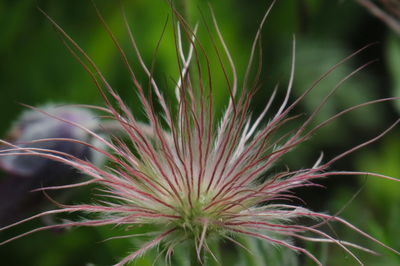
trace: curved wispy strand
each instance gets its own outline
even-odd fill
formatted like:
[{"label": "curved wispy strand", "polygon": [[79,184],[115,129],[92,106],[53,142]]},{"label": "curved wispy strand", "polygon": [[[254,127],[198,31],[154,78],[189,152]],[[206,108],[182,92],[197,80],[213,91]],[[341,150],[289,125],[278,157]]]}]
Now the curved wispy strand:
[{"label": "curved wispy strand", "polygon": [[[261,23],[253,43],[243,85],[239,87],[236,67],[219,28],[215,15],[211,12],[217,39],[212,39],[226,83],[229,94],[228,104],[220,119],[215,115],[213,77],[207,53],[196,35],[197,25],[193,30],[184,19],[172,7],[176,48],[176,54],[180,71],[175,90],[175,104],[169,104],[152,73],[152,67],[148,67],[142,57],[125,16],[125,22],[130,40],[140,65],[149,80],[151,95],[146,97],[145,89],[137,78],[126,54],[100,14],[100,20],[110,35],[129,72],[132,83],[137,91],[147,122],[138,121],[124,102],[111,86],[94,62],[60,26],[44,13],[62,37],[68,49],[90,75],[104,99],[105,107],[90,107],[102,111],[119,126],[124,136],[107,139],[83,125],[63,119],[64,122],[77,127],[103,144],[106,149],[99,149],[88,143],[78,142],[101,153],[111,162],[110,167],[98,167],[89,162],[64,153],[46,149],[21,147],[5,141],[0,142],[10,148],[0,150],[0,156],[35,155],[62,162],[77,169],[89,177],[87,182],[56,187],[48,187],[40,190],[62,189],[96,183],[101,186],[105,197],[96,204],[58,205],[59,209],[41,213],[0,229],[2,231],[38,217],[60,213],[80,212],[97,214],[98,218],[41,227],[4,241],[0,245],[10,242],[34,232],[60,227],[113,225],[126,226],[150,224],[160,228],[154,238],[116,264],[122,265],[138,257],[150,249],[162,243],[167,257],[171,256],[174,248],[182,242],[193,241],[199,261],[203,251],[212,253],[207,241],[212,235],[238,243],[233,237],[240,235],[258,238],[303,254],[319,265],[320,261],[309,251],[290,242],[293,238],[305,241],[333,243],[339,246],[360,264],[363,264],[351,249],[375,253],[359,245],[338,239],[323,231],[321,227],[327,223],[336,222],[348,227],[365,237],[399,254],[394,250],[337,216],[314,212],[298,205],[282,204],[282,200],[296,198],[291,191],[297,187],[316,186],[315,179],[344,175],[366,175],[398,181],[394,178],[375,173],[343,171],[329,171],[330,166],[338,160],[380,138],[397,124],[398,120],[380,135],[349,150],[324,163],[322,154],[312,167],[278,172],[273,167],[282,158],[309,138],[316,131],[335,119],[355,109],[368,105],[396,100],[392,98],[375,100],[352,107],[338,113],[320,124],[310,128],[310,124],[332,94],[346,81],[371,63],[364,64],[338,82],[311,115],[298,127],[289,132],[282,132],[282,126],[299,117],[290,113],[322,80],[339,66],[367,48],[367,46],[346,57],[322,76],[298,98],[291,103],[290,96],[295,74],[295,39],[293,39],[292,64],[289,82],[284,98],[275,113],[271,111],[277,88],[273,92],[263,111],[255,118],[251,117],[250,106],[259,86],[260,65],[251,79],[262,28],[273,5],[271,5]],[[312,225],[298,224],[299,218],[309,218]],[[160,104],[161,111],[155,112],[154,104]],[[66,141],[54,138],[36,141]],[[186,42],[189,46],[186,53],[181,42]],[[222,51],[217,50],[217,40],[222,47]],[[223,56],[229,61],[227,67],[223,62]]]}]

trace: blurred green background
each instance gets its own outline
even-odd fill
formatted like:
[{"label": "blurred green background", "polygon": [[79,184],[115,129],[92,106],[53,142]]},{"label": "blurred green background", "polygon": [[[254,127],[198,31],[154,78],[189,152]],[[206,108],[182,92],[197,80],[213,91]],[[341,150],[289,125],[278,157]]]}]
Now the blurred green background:
[{"label": "blurred green background", "polygon": [[[255,113],[261,112],[277,82],[281,84],[278,99],[282,100],[289,77],[293,34],[297,41],[296,70],[292,100],[303,92],[321,75],[346,56],[367,44],[379,42],[341,66],[318,86],[296,109],[297,113],[310,114],[326,94],[344,77],[358,67],[373,59],[379,60],[346,82],[335,94],[317,117],[316,122],[321,122],[343,109],[370,100],[386,97],[400,96],[400,38],[353,0],[301,0],[295,1],[281,0],[276,2],[262,34],[263,68],[260,82],[261,88],[252,107]],[[50,102],[61,103],[102,104],[102,100],[90,78],[63,45],[50,23],[36,8],[39,7],[52,17],[94,60],[116,90],[131,107],[138,117],[142,116],[137,97],[129,83],[128,74],[111,40],[102,26],[90,1],[64,0],[52,1],[38,0],[0,0],[0,104],[1,112],[0,135],[4,137],[14,121],[24,109],[18,102],[36,106]],[[296,191],[311,209],[333,214],[347,206],[339,215],[394,248],[400,251],[400,184],[363,176],[359,177],[341,176],[319,181],[325,188],[303,189]],[[78,228],[64,233],[40,232],[0,247],[1,265],[55,265],[59,266],[80,265],[110,265],[141,244],[139,239],[125,239],[102,242],[105,238],[124,232],[120,229],[108,228]],[[318,132],[315,136],[289,155],[283,163],[295,169],[311,166],[323,149],[326,160],[379,134],[399,116],[400,103],[386,102],[361,109],[346,115]],[[212,50],[204,24],[212,25],[207,2],[211,4],[240,75],[244,73],[253,39],[260,21],[272,1],[212,1],[188,0],[188,19],[193,24],[200,22],[199,36],[208,50],[211,64],[217,64],[216,54]],[[139,47],[146,62],[150,63],[167,17],[169,17],[166,34],[161,44],[156,60],[155,75],[165,87],[164,94],[172,96],[170,78],[177,79],[176,59],[171,26],[171,13],[166,0],[125,0],[123,5]],[[400,177],[400,128],[397,127],[380,140],[336,163],[332,168],[340,170],[370,171]],[[272,255],[262,250],[263,244],[256,241],[255,256],[258,261],[248,255],[237,255],[229,246],[224,248],[224,265],[314,265],[307,259],[298,256],[298,262],[282,260],[286,253],[280,248]],[[375,256],[355,251],[367,265],[400,265],[399,257],[342,226],[334,226],[334,234],[345,240],[353,242],[380,252],[382,256]],[[138,64],[129,46],[128,37],[122,18],[120,1],[94,1],[137,68]],[[315,245],[298,243],[308,248],[327,265],[351,265],[355,262],[339,248],[333,245]],[[1,240],[41,225],[40,220],[0,234]],[[217,88],[215,97],[219,110],[226,104],[227,90]],[[89,189],[78,194],[72,202],[83,202],[91,199]],[[135,265],[151,265],[155,252],[150,252]],[[224,88],[225,81],[222,75],[215,75],[213,87]],[[141,70],[137,72],[139,80],[147,81]],[[361,192],[355,199],[350,200],[361,188]]]}]

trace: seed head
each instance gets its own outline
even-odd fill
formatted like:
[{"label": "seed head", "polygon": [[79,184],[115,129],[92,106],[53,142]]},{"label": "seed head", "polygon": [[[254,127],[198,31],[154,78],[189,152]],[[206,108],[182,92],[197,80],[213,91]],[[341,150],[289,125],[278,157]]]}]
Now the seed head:
[{"label": "seed head", "polygon": [[[329,171],[329,167],[339,159],[383,136],[387,130],[375,138],[359,145],[324,163],[321,154],[313,166],[295,170],[280,171],[274,165],[305,141],[317,130],[348,111],[370,104],[388,101],[394,99],[380,99],[352,107],[339,113],[330,119],[310,129],[311,122],[334,91],[346,80],[370,63],[365,64],[343,79],[300,126],[289,132],[282,132],[282,126],[299,117],[292,114],[293,110],[326,75],[335,70],[337,64],[319,79],[297,99],[291,102],[290,97],[295,71],[295,41],[293,41],[293,59],[290,79],[285,96],[274,112],[270,110],[275,102],[276,88],[272,93],[263,111],[253,119],[250,114],[250,107],[259,85],[257,72],[256,77],[251,81],[252,68],[261,29],[271,8],[267,12],[256,35],[251,52],[248,67],[243,78],[243,85],[239,86],[236,68],[220,32],[214,15],[213,20],[218,40],[224,49],[223,53],[229,63],[228,67],[221,62],[220,66],[227,79],[226,86],[229,96],[226,108],[221,117],[217,116],[213,100],[214,91],[211,67],[205,50],[196,36],[197,26],[193,30],[172,7],[176,22],[175,30],[177,57],[180,72],[175,90],[176,100],[171,104],[167,103],[161,89],[141,56],[128,24],[126,23],[132,46],[151,86],[151,95],[147,98],[145,91],[128,62],[126,54],[99,13],[100,19],[109,33],[129,71],[133,84],[137,90],[147,121],[139,122],[124,102],[112,88],[89,56],[49,17],[55,27],[72,47],[71,51],[85,67],[103,96],[106,106],[97,108],[118,124],[124,136],[107,140],[83,125],[71,121],[70,123],[102,142],[107,149],[100,150],[89,144],[87,146],[100,152],[109,159],[110,167],[100,168],[89,162],[57,151],[13,146],[7,151],[18,154],[22,152],[59,161],[74,167],[84,173],[91,179],[87,182],[62,187],[70,187],[94,183],[102,187],[105,197],[99,204],[61,205],[59,209],[36,215],[29,219],[45,215],[66,212],[98,213],[98,218],[43,227],[5,241],[2,244],[33,232],[57,227],[114,225],[131,227],[149,224],[156,228],[157,236],[120,261],[117,265],[122,265],[138,257],[148,250],[161,244],[167,258],[171,256],[175,247],[184,242],[193,242],[200,262],[203,252],[214,255],[207,242],[212,238],[227,239],[236,243],[235,236],[240,235],[258,238],[304,254],[320,265],[320,261],[307,250],[290,242],[293,238],[309,241],[334,243],[341,247],[357,261],[361,263],[349,248],[373,252],[355,244],[337,239],[321,230],[321,226],[330,222],[338,222],[385,247],[390,248],[337,216],[314,212],[296,204],[284,203],[296,198],[291,191],[299,187],[316,186],[313,180],[335,175],[358,175],[363,173],[346,171]],[[298,218],[309,218],[314,225],[301,225]],[[189,46],[186,53],[182,47],[182,31]],[[365,47],[339,62],[338,65],[362,51]],[[388,179],[396,179],[374,173],[367,174]],[[159,105],[161,111],[156,111],[155,104]],[[205,68],[200,61],[206,61]]]},{"label": "seed head", "polygon": [[[41,209],[50,202],[44,197],[42,192],[31,193],[33,190],[44,187],[65,185],[81,181],[81,176],[76,170],[65,164],[46,158],[35,155],[21,155],[21,148],[17,153],[14,149],[6,157],[8,146],[0,145],[0,149],[3,156],[0,156],[0,169],[7,175],[2,178],[0,186],[0,227],[29,216]],[[97,165],[101,162],[101,156],[80,142],[91,143],[94,139],[80,129],[60,119],[64,119],[85,125],[89,128],[95,129],[98,125],[93,112],[79,107],[63,106],[57,106],[51,104],[40,107],[46,114],[32,110],[25,111],[15,122],[8,134],[7,140],[20,148],[26,147],[61,152],[77,158],[89,160]],[[66,195],[65,191],[57,191],[55,195],[59,198]],[[48,115],[57,116],[55,118]]]},{"label": "seed head", "polygon": [[[85,125],[89,128],[93,129],[97,127],[97,121],[94,116],[93,112],[82,108],[66,106],[45,105],[39,108],[44,112],[38,112],[33,110],[29,110],[23,113],[19,119],[15,122],[8,135],[8,141],[12,142],[20,147],[40,148],[45,149],[54,150],[70,154],[79,158],[89,158],[93,157],[90,150],[84,145],[77,143],[73,143],[70,141],[42,141],[32,144],[31,142],[37,140],[41,140],[49,138],[72,139],[86,142],[90,142],[90,137],[83,131],[76,127],[61,120],[63,119]],[[57,165],[54,161],[34,156],[15,156],[6,156],[0,157],[0,168],[10,174],[26,178],[37,175],[46,175],[45,172],[49,173],[49,169]],[[53,115],[58,118],[53,118],[45,113]],[[47,181],[41,184],[47,186]]]}]

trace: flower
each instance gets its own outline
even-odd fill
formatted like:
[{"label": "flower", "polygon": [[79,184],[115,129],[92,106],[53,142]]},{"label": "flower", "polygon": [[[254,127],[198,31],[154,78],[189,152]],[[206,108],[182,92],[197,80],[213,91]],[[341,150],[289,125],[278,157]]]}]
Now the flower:
[{"label": "flower", "polygon": [[[96,128],[98,123],[95,118],[94,114],[88,110],[82,108],[66,106],[46,105],[38,108],[44,111],[42,112],[31,110],[24,112],[11,129],[9,135],[9,140],[20,147],[23,147],[32,141],[50,138],[60,138],[80,140],[86,142],[90,142],[90,137],[83,131],[59,119],[62,119],[86,125],[87,127],[92,129]],[[0,157],[0,168],[10,174],[26,178],[36,175],[43,175],[50,168],[58,166],[48,166],[56,162],[35,156],[14,156],[8,156]],[[73,143],[70,141],[42,141],[35,144],[28,144],[31,147],[60,151],[74,156],[79,158],[92,157],[91,151],[84,145],[77,143]],[[53,118],[44,113],[47,113],[59,118]],[[47,181],[42,184],[47,186]]]},{"label": "flower", "polygon": [[[257,238],[302,253],[320,265],[320,261],[309,251],[292,243],[291,238],[309,241],[334,243],[342,248],[357,261],[362,263],[349,248],[373,252],[355,244],[337,239],[320,229],[322,225],[337,221],[394,252],[399,253],[337,216],[319,213],[294,204],[282,203],[282,200],[293,199],[292,190],[299,187],[316,186],[313,180],[334,175],[358,175],[364,172],[329,171],[329,167],[338,160],[379,138],[396,125],[398,121],[380,135],[345,152],[324,163],[322,154],[313,166],[297,170],[288,170],[276,173],[274,165],[306,140],[317,130],[347,112],[370,104],[392,100],[393,98],[377,100],[355,106],[341,112],[309,130],[310,123],[332,94],[341,84],[369,64],[362,66],[346,77],[322,100],[320,106],[298,127],[289,132],[282,132],[281,128],[297,117],[290,114],[301,100],[308,95],[318,82],[335,69],[336,65],[291,104],[289,100],[295,72],[295,45],[293,45],[293,59],[290,79],[286,94],[281,104],[272,115],[270,109],[275,98],[275,90],[260,115],[254,119],[250,117],[250,106],[258,87],[258,77],[251,83],[250,74],[262,27],[257,31],[243,85],[239,88],[235,65],[220,32],[214,16],[214,26],[229,63],[229,72],[221,62],[223,73],[232,72],[232,79],[227,78],[227,89],[230,95],[226,109],[220,119],[216,114],[213,99],[213,86],[210,67],[206,53],[196,35],[196,26],[193,31],[174,9],[177,26],[176,34],[178,62],[180,69],[179,78],[176,84],[176,104],[169,105],[151,72],[144,62],[127,23],[132,45],[139,61],[150,82],[152,95],[146,97],[144,89],[128,62],[127,56],[100,15],[101,19],[119,51],[130,73],[133,84],[137,90],[147,121],[139,122],[87,54],[49,17],[55,27],[72,47],[70,51],[87,70],[104,98],[106,106],[97,108],[118,124],[125,137],[104,138],[84,125],[72,121],[68,123],[84,131],[102,143],[107,149],[99,149],[88,143],[84,145],[103,154],[110,162],[108,167],[102,168],[82,159],[55,150],[16,146],[5,142],[11,147],[0,154],[8,157],[10,153],[38,156],[65,163],[79,170],[91,179],[86,182],[63,186],[42,188],[46,190],[79,186],[94,183],[100,185],[105,195],[97,204],[59,205],[60,209],[44,212],[1,229],[6,229],[32,219],[51,214],[77,212],[98,215],[96,219],[89,215],[87,220],[67,222],[62,224],[41,227],[2,242],[4,244],[31,233],[51,228],[78,226],[100,226],[104,225],[131,226],[153,225],[157,236],[120,261],[117,265],[122,265],[138,257],[151,248],[162,244],[167,258],[171,256],[176,246],[187,241],[193,241],[199,262],[203,261],[203,252],[213,255],[207,239],[215,237],[238,243],[235,239],[236,234]],[[182,44],[181,27],[190,46],[186,56]],[[308,226],[298,222],[299,218],[308,218],[314,223]],[[374,173],[366,173],[372,176],[393,180],[397,179]],[[341,61],[339,65],[366,48],[363,48]],[[162,111],[156,111],[154,98]],[[265,22],[271,6],[260,25]],[[206,67],[202,67],[201,59],[206,61]],[[264,122],[268,114],[270,121]],[[88,62],[87,66],[81,58]]]},{"label": "flower", "polygon": [[[72,125],[61,120],[64,119],[85,125],[93,130],[98,127],[98,123],[93,112],[80,107],[64,106],[57,106],[53,104],[49,104],[40,107],[46,114],[32,110],[25,111],[17,120],[9,132],[8,140],[21,148],[26,147],[61,152],[82,159],[86,159],[99,166],[102,156],[79,142],[86,142],[98,145],[88,134]],[[79,181],[81,177],[76,170],[62,163],[32,155],[23,155],[14,153],[14,155],[0,156],[0,168],[6,173],[7,177],[2,178],[0,185],[1,198],[0,213],[0,225],[3,226],[32,214],[33,210],[37,212],[44,203],[48,203],[48,199],[41,192],[31,193],[31,191],[42,187],[57,186],[73,183]],[[1,151],[7,154],[6,147],[0,147]],[[58,117],[56,119],[51,117],[47,114]],[[56,194],[64,194],[62,190]]]}]

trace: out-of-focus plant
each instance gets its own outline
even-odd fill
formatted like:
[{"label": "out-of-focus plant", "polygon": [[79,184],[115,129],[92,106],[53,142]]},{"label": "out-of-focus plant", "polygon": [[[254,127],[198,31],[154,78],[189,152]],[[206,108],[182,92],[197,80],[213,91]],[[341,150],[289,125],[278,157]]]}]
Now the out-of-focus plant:
[{"label": "out-of-focus plant", "polygon": [[397,0],[380,0],[381,7],[376,4],[372,1],[368,0],[358,0],[356,1],[366,8],[375,16],[381,20],[390,28],[400,36],[400,2]]},{"label": "out-of-focus plant", "polygon": [[[11,128],[6,138],[9,143],[21,147],[29,147],[41,150],[44,149],[56,151],[78,158],[88,160],[97,165],[101,164],[102,156],[94,150],[87,147],[84,143],[90,143],[97,147],[96,140],[92,138],[84,131],[75,127],[74,123],[84,124],[91,130],[100,131],[99,124],[94,114],[89,110],[77,107],[48,105],[40,107],[41,111],[31,110],[24,112]],[[0,168],[6,175],[0,179],[0,224],[3,226],[18,219],[24,218],[41,209],[43,204],[48,201],[41,192],[32,192],[43,187],[61,186],[75,183],[81,178],[77,171],[67,165],[44,158],[16,154],[14,155],[0,157]],[[9,146],[1,145],[0,151],[4,152]]]},{"label": "out-of-focus plant", "polygon": [[[394,89],[394,95],[400,96],[400,37],[400,2],[396,0],[380,0],[380,5],[373,2],[369,0],[357,0],[358,3],[366,8],[372,14],[382,21],[389,28],[395,33],[388,36],[386,42],[387,43],[386,50],[386,59],[389,71],[391,76],[393,89]],[[400,104],[398,103],[395,105],[400,109]]]},{"label": "out-of-focus plant", "polygon": [[[393,90],[393,95],[400,97],[400,37],[393,34],[392,34],[387,37],[386,50],[386,59],[389,73],[391,81],[391,86]],[[400,111],[400,103],[398,102],[397,101],[396,106],[399,113]]]}]

